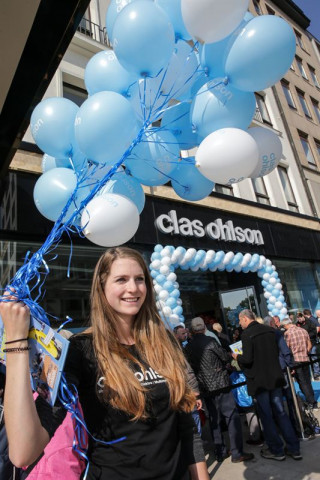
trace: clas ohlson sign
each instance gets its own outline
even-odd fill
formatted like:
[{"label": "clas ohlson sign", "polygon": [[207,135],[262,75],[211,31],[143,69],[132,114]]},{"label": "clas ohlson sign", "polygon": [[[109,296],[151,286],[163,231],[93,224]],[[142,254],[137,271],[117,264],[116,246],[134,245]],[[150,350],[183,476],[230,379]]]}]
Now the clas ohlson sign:
[{"label": "clas ohlson sign", "polygon": [[179,217],[176,210],[171,210],[166,214],[162,214],[157,217],[155,221],[155,226],[161,233],[173,235],[180,235],[184,237],[195,237],[199,238],[207,236],[211,239],[216,240],[244,243],[255,245],[264,245],[264,241],[263,236],[260,230],[255,230],[248,228],[243,228],[237,225],[231,220],[222,221],[222,218],[217,218],[205,224],[200,219],[190,219],[186,217]]}]

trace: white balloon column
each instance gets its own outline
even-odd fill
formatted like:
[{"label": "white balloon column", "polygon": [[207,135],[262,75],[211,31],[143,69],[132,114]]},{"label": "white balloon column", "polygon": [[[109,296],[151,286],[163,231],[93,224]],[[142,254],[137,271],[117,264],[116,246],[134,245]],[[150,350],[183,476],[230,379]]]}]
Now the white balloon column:
[{"label": "white balloon column", "polygon": [[159,310],[163,318],[172,328],[180,323],[184,322],[182,303],[180,296],[179,284],[177,281],[176,269],[196,271],[211,271],[244,272],[242,273],[255,272],[261,278],[268,309],[271,316],[277,315],[282,319],[286,316],[287,310],[281,283],[276,268],[269,259],[262,255],[245,253],[247,254],[211,250],[205,251],[192,248],[186,249],[181,246],[177,247],[169,246],[156,245],[151,257],[150,269],[157,298]]}]

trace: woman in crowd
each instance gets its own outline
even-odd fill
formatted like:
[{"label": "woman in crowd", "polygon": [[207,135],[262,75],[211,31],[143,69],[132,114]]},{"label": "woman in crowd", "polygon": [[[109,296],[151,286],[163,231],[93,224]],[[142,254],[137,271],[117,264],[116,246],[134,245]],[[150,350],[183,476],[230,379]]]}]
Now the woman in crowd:
[{"label": "woman in crowd", "polygon": [[[184,357],[175,340],[166,330],[156,309],[151,278],[141,255],[132,249],[122,247],[111,249],[101,256],[95,269],[91,292],[90,328],[71,339],[65,370],[67,381],[77,387],[87,426],[91,435],[88,452],[89,466],[87,480],[144,480],[184,480],[190,473],[193,480],[209,480],[200,439],[195,431],[191,413],[195,404],[195,396],[187,383]],[[5,327],[8,346],[7,357],[7,378],[5,400],[5,416],[11,461],[18,466],[29,465],[37,459],[63,419],[66,413],[60,403],[53,408],[39,396],[34,404],[30,385],[27,344],[30,314],[28,307],[17,300],[13,292],[6,292],[8,301],[0,302],[0,311]],[[122,437],[126,438],[116,443],[106,444]]]}]

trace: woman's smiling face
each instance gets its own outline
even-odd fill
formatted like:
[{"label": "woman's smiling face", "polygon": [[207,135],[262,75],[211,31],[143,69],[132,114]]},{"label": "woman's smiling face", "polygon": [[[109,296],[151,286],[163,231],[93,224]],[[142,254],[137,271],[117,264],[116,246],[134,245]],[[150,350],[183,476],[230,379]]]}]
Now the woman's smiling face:
[{"label": "woman's smiling face", "polygon": [[126,321],[133,321],[136,315],[139,311],[145,300],[146,296],[146,289],[145,276],[142,268],[137,261],[131,258],[118,258],[113,262],[104,287],[104,291],[107,301],[113,310],[118,314],[120,318]]}]

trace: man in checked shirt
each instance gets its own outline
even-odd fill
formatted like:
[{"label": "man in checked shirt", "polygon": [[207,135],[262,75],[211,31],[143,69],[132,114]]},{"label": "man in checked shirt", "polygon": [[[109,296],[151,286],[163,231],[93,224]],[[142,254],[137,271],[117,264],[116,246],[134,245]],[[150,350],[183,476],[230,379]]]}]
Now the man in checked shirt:
[{"label": "man in checked shirt", "polygon": [[309,335],[308,335],[307,331],[294,325],[290,319],[286,318],[280,323],[285,329],[284,338],[293,355],[296,366],[295,375],[301,390],[305,397],[307,402],[313,409],[317,409],[318,405],[315,400],[313,388],[312,388],[308,354],[312,347]]}]

